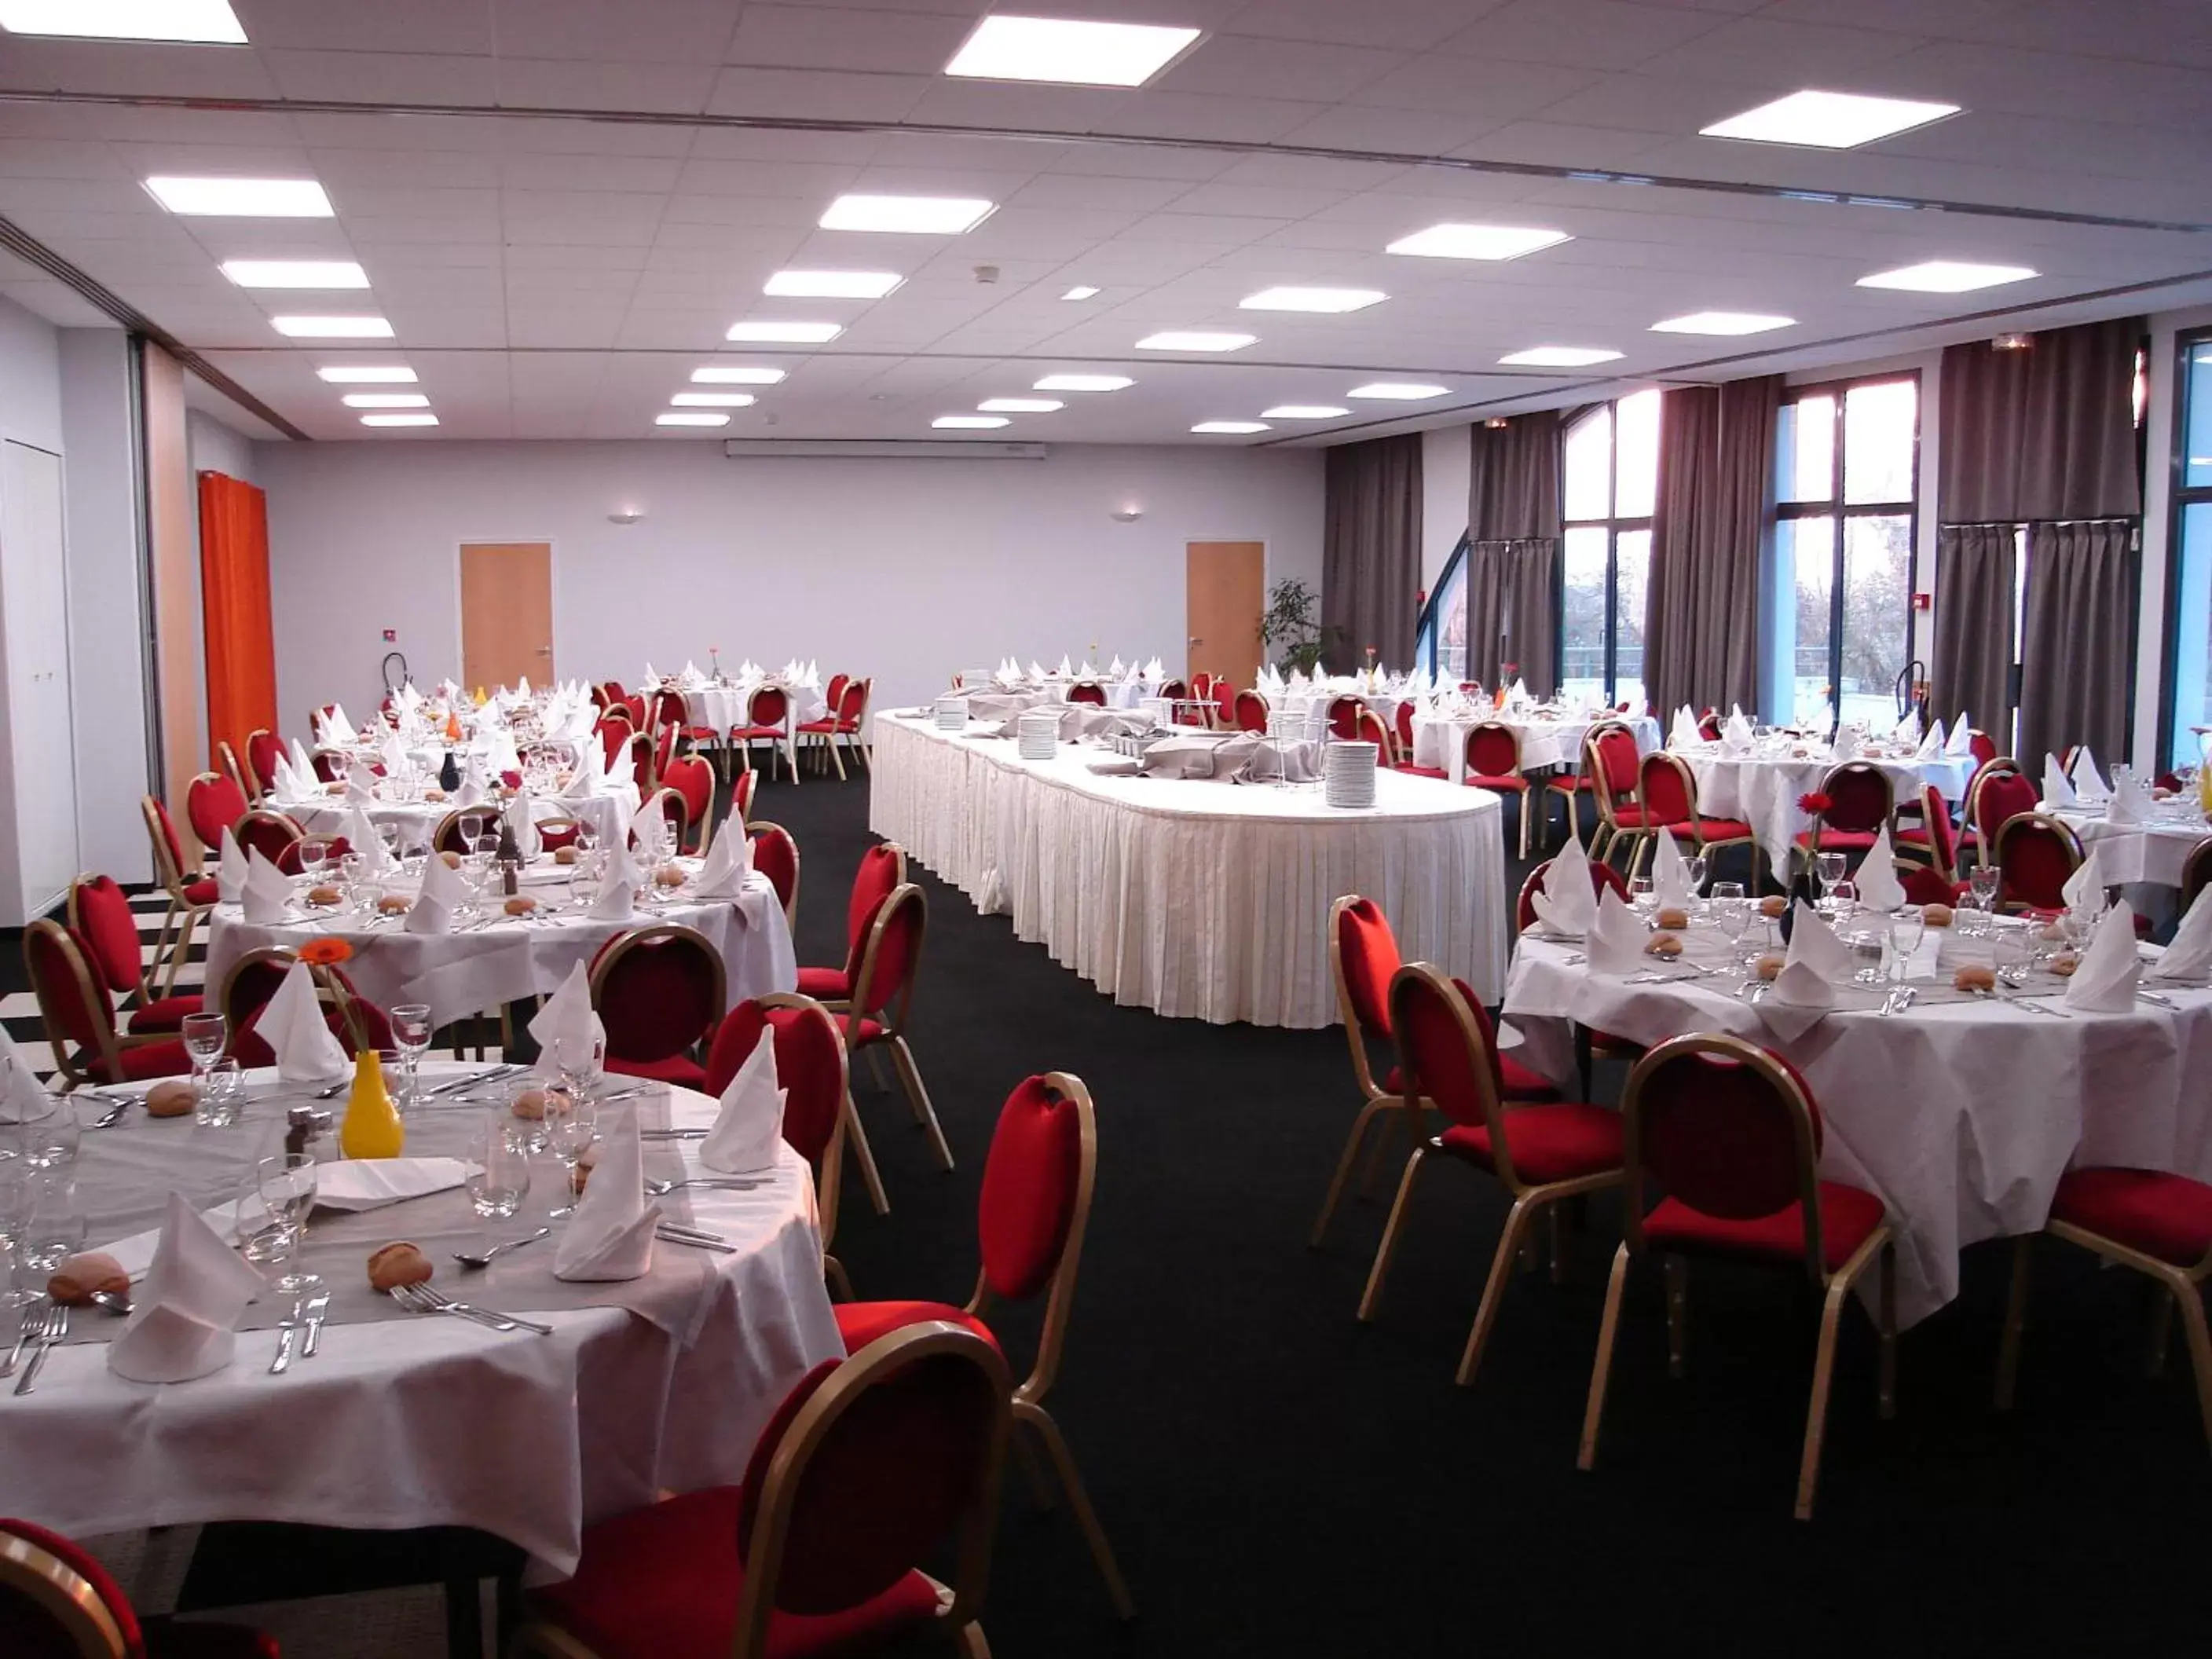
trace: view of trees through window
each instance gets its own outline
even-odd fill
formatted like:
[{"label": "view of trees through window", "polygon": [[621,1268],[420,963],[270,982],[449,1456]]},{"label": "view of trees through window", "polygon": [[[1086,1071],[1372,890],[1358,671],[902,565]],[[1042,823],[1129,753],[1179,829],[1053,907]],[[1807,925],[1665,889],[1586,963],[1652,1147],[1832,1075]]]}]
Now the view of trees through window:
[{"label": "view of trees through window", "polygon": [[1562,582],[1561,691],[1570,696],[1597,696],[1608,702],[1626,702],[1640,713],[1647,702],[1643,680],[1644,606],[1656,485],[1660,392],[1654,388],[1595,409],[1569,427],[1564,442],[1565,565]]},{"label": "view of trees through window", "polygon": [[2166,764],[2193,765],[2203,758],[2204,728],[2212,727],[2212,338],[2184,343],[2180,388],[2183,399],[2183,459],[2177,501],[2178,554],[2171,614],[2174,620],[2173,667]]}]

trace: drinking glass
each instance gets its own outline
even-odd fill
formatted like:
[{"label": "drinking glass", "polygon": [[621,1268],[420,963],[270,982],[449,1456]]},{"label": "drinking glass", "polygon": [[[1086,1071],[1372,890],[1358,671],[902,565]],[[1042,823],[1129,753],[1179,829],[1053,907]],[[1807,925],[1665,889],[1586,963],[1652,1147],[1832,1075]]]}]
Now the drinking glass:
[{"label": "drinking glass", "polygon": [[1986,911],[1994,912],[1996,898],[2000,886],[2000,872],[1994,865],[1978,864],[1971,872],[1969,878],[1970,887],[1978,907]]},{"label": "drinking glass", "polygon": [[1693,896],[1702,894],[1710,869],[1710,860],[1705,854],[1699,852],[1688,856],[1685,861],[1687,878]]},{"label": "drinking glass", "polygon": [[[319,1166],[311,1153],[282,1152],[261,1160],[257,1167],[257,1188],[270,1219],[281,1229],[283,1236],[269,1261],[273,1266],[284,1267],[304,1235],[318,1189]],[[286,1270],[270,1286],[282,1296],[298,1297],[321,1286],[320,1276],[309,1272]]]},{"label": "drinking glass", "polygon": [[216,1060],[201,1073],[192,1116],[194,1123],[202,1127],[227,1127],[238,1121],[244,1103],[245,1083],[240,1063],[234,1056],[224,1056]]},{"label": "drinking glass", "polygon": [[19,1102],[17,1143],[21,1162],[33,1170],[65,1170],[76,1162],[82,1133],[70,1103],[66,1098],[42,1095]]},{"label": "drinking glass", "polygon": [[505,1219],[517,1214],[531,1185],[528,1153],[508,1130],[512,1119],[506,1106],[490,1108],[471,1141],[467,1156],[466,1186],[475,1213],[486,1219]]},{"label": "drinking glass", "polygon": [[604,1041],[586,1036],[567,1035],[556,1037],[552,1046],[554,1063],[561,1076],[562,1086],[574,1101],[589,1101],[592,1097],[603,1067],[605,1051]]},{"label": "drinking glass", "polygon": [[[508,1104],[507,1133],[526,1155],[544,1152],[549,1143],[548,1121],[555,1109],[559,1091],[547,1088],[542,1079],[526,1072],[512,1082],[507,1091]],[[535,1093],[542,1097],[543,1105],[533,1104],[528,1115],[518,1109],[524,1096]]]},{"label": "drinking glass", "polygon": [[1648,918],[1656,904],[1656,891],[1652,879],[1648,877],[1638,876],[1632,878],[1630,884],[1630,901],[1632,909],[1641,917]]},{"label": "drinking glass", "polygon": [[550,1095],[546,1121],[550,1148],[562,1167],[564,1204],[549,1212],[554,1219],[566,1217],[574,1213],[576,1170],[583,1155],[595,1139],[597,1118],[595,1103],[588,1098],[560,1092]]},{"label": "drinking glass", "polygon": [[394,1005],[388,1015],[393,1039],[402,1058],[404,1074],[403,1106],[410,1107],[420,1102],[419,1065],[434,1036],[434,1025],[429,1005],[417,1003]]},{"label": "drinking glass", "polygon": [[310,886],[316,884],[329,854],[329,843],[318,839],[309,838],[298,842],[297,855],[301,874]]},{"label": "drinking glass", "polygon": [[459,823],[459,834],[465,847],[472,850],[483,833],[484,814],[477,811],[469,811],[462,812]]},{"label": "drinking glass", "polygon": [[32,1299],[37,1291],[35,1286],[15,1287],[15,1278],[24,1252],[38,1189],[30,1170],[18,1160],[0,1164],[0,1253],[5,1253],[0,1269],[0,1307],[15,1307]]},{"label": "drinking glass", "polygon": [[1815,872],[1820,889],[1824,895],[1844,878],[1847,866],[1845,854],[1835,852],[1820,852],[1815,856]]},{"label": "drinking glass", "polygon": [[20,1269],[28,1268],[33,1281],[22,1288],[42,1291],[46,1279],[67,1257],[82,1249],[87,1235],[87,1218],[79,1202],[74,1181],[58,1172],[30,1176],[33,1192],[29,1218],[16,1253]]},{"label": "drinking glass", "polygon": [[202,1012],[184,1016],[179,1032],[191,1061],[194,1087],[197,1091],[202,1086],[205,1072],[223,1052],[228,1030],[224,1016],[219,1012]]},{"label": "drinking glass", "polygon": [[1889,943],[1893,956],[1893,977],[1901,984],[1909,977],[1913,955],[1920,948],[1925,935],[1925,919],[1919,906],[1908,906],[1891,914],[1889,921]]}]

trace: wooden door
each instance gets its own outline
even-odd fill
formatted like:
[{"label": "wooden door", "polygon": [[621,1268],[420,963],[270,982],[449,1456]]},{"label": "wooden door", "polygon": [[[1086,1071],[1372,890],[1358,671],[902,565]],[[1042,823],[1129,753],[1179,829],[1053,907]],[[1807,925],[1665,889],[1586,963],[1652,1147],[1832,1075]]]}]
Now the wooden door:
[{"label": "wooden door", "polygon": [[1206,672],[1227,676],[1232,685],[1241,690],[1254,685],[1263,655],[1257,632],[1264,608],[1265,544],[1255,541],[1194,542],[1187,544],[1188,675]]},{"label": "wooden door", "polygon": [[512,686],[526,677],[537,687],[554,680],[550,543],[464,544],[460,548],[462,633],[462,684],[467,689]]},{"label": "wooden door", "polygon": [[0,590],[3,593],[9,721],[15,782],[15,836],[21,888],[5,904],[9,925],[19,925],[58,902],[78,867],[78,834],[70,692],[61,457],[9,441],[0,449]]}]

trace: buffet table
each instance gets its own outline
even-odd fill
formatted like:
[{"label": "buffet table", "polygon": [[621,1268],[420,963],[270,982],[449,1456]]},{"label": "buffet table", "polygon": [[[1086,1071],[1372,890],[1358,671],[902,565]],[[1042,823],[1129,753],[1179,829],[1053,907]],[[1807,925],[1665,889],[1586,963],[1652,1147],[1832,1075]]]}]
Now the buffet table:
[{"label": "buffet table", "polygon": [[1091,769],[1111,751],[1063,743],[1051,761],[1019,760],[1012,738],[942,732],[914,714],[882,714],[878,716],[870,827],[972,898],[983,914],[1010,914],[1017,937],[1035,943],[1123,1005],[1211,1021],[1319,1029],[1338,1018],[1324,933],[1330,903],[1347,892],[1372,897],[1391,921],[1405,957],[1434,962],[1494,1000],[1504,981],[1506,904],[1500,802],[1493,793],[1382,770],[1374,808],[1348,811],[1325,806],[1319,788],[1102,775]]}]

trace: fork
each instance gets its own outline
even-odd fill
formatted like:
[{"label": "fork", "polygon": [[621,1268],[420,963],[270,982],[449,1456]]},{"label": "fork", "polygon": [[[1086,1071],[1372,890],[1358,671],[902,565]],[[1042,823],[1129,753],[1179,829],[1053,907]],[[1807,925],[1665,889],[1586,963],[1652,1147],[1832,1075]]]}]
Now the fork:
[{"label": "fork", "polygon": [[3,1359],[0,1359],[0,1381],[13,1375],[21,1361],[26,1346],[40,1334],[46,1310],[27,1304],[21,1311],[18,1337]]},{"label": "fork", "polygon": [[684,1179],[649,1178],[645,1182],[646,1192],[652,1196],[661,1196],[680,1189],[696,1187],[725,1190],[752,1190],[772,1184],[770,1178],[722,1176],[695,1176]]},{"label": "fork", "polygon": [[417,1312],[453,1315],[497,1331],[509,1332],[525,1328],[543,1335],[554,1334],[550,1327],[454,1300],[425,1285],[396,1286],[392,1294],[403,1304]]},{"label": "fork", "polygon": [[30,1392],[47,1355],[67,1335],[70,1316],[69,1308],[57,1304],[50,1306],[45,1314],[38,1343],[16,1383],[14,1393],[21,1396]]}]

